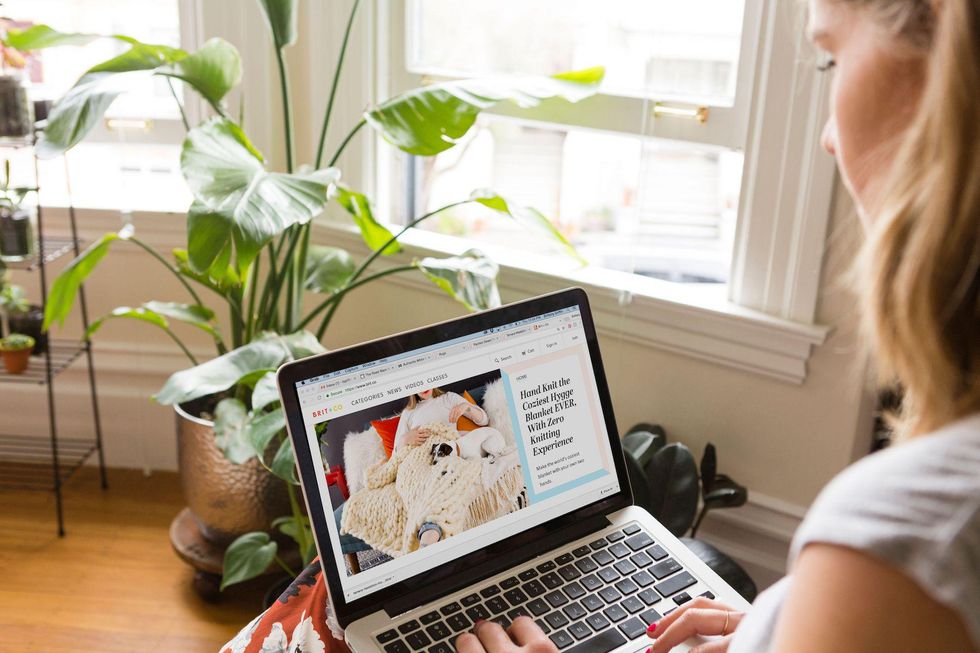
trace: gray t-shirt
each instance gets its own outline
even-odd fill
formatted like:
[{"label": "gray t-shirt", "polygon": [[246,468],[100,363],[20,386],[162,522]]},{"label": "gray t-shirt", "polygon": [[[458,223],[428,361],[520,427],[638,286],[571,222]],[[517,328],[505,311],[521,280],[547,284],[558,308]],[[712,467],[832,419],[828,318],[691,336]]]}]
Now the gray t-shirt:
[{"label": "gray t-shirt", "polygon": [[[938,602],[952,609],[963,621],[975,646],[980,650],[980,414],[975,414],[927,435],[864,458],[838,475],[818,497],[795,535],[789,557],[790,570],[804,545],[816,542],[841,545],[870,554],[902,571]],[[787,576],[760,595],[736,631],[728,653],[757,653],[768,651],[780,612],[793,577]]]}]

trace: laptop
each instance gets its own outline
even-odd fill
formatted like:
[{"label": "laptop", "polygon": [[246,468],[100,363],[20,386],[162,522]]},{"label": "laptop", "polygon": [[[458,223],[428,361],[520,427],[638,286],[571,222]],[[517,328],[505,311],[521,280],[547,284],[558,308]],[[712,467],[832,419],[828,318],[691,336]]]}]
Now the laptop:
[{"label": "laptop", "polygon": [[742,610],[748,604],[646,511],[634,505],[587,296],[582,289],[569,289],[286,364],[278,371],[278,383],[323,573],[348,645],[357,653],[455,653],[454,640],[481,618],[507,625],[523,614],[534,619],[560,651],[574,653],[635,652],[647,646],[646,626],[694,598],[707,595]]}]

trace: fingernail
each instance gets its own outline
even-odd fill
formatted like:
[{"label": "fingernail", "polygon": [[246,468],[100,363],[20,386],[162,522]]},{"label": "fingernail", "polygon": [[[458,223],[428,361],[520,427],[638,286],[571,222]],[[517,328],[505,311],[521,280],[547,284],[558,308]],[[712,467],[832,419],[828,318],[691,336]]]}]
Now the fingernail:
[{"label": "fingernail", "polygon": [[647,633],[649,634],[654,633],[657,627],[657,623],[652,623],[648,626],[647,631]]},{"label": "fingernail", "polygon": [[474,627],[477,627],[486,622],[484,619],[477,619],[474,624]]}]

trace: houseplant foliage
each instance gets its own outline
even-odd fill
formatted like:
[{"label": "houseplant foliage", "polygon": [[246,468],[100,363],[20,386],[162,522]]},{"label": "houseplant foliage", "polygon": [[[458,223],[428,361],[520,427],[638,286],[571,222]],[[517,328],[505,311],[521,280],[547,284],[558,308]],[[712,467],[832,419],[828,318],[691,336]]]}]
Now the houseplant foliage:
[{"label": "houseplant foliage", "polygon": [[[132,79],[153,75],[183,82],[206,102],[213,115],[188,130],[181,152],[180,167],[194,198],[187,215],[187,248],[174,250],[169,261],[138,238],[131,226],[102,236],[66,267],[52,286],[44,324],[64,323],[79,287],[114,245],[125,242],[143,249],[181,283],[189,298],[186,302],[150,301],[134,307],[120,307],[91,325],[87,338],[109,319],[136,319],[164,330],[186,354],[193,367],[174,373],[155,398],[168,406],[213,396],[216,443],[230,461],[240,463],[255,459],[288,484],[292,512],[270,525],[296,541],[305,564],[316,554],[310,526],[297,501],[294,459],[274,381],[274,371],[284,362],[325,351],[320,343],[342,299],[357,287],[391,274],[419,272],[472,311],[499,305],[495,264],[476,250],[448,258],[425,258],[375,271],[379,259],[400,251],[399,238],[408,229],[448,208],[470,202],[481,204],[505,219],[513,219],[544,235],[568,254],[578,256],[549,220],[532,208],[518,206],[486,189],[415,219],[395,234],[375,218],[369,198],[343,184],[336,163],[344,148],[367,126],[404,152],[429,157],[452,147],[469,131],[481,111],[503,101],[529,108],[553,97],[575,102],[596,92],[604,70],[595,68],[547,77],[505,76],[448,82],[410,91],[367,109],[328,159],[325,144],[341,71],[359,0],[353,2],[324,115],[314,163],[301,166],[294,161],[292,113],[284,51],[297,40],[297,0],[257,0],[267,22],[279,68],[286,170],[272,170],[227,108],[225,98],[241,79],[241,62],[235,47],[220,39],[211,39],[195,52],[140,42],[126,36],[62,33],[44,25],[7,33],[3,43],[20,50],[83,44],[97,38],[114,38],[129,45],[125,52],[88,70],[53,108],[36,148],[39,157],[57,156],[81,141]],[[291,572],[267,532],[240,536],[226,552],[223,586],[255,576],[276,562]],[[311,222],[332,201],[348,212],[371,252],[360,262],[343,249],[311,243]],[[173,328],[177,323],[204,331],[214,340],[216,357],[199,362]],[[227,333],[216,323],[216,314],[203,297],[223,303],[228,313]],[[315,294],[314,306],[306,308],[303,302]]]}]

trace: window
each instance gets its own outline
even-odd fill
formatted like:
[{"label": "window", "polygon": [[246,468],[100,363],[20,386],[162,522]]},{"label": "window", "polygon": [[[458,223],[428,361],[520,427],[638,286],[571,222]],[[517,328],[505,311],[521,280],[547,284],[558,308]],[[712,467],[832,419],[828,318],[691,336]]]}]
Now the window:
[{"label": "window", "polygon": [[[78,145],[67,154],[67,167],[61,159],[42,162],[40,170],[42,200],[46,205],[67,205],[66,166],[70,175],[72,198],[76,206],[128,210],[146,209],[184,211],[191,199],[179,171],[179,150],[184,132],[178,109],[165,78],[151,76],[119,96],[107,112],[103,121]],[[144,42],[182,47],[180,13],[187,0],[4,0],[2,12],[20,26],[43,23],[62,31],[104,34],[125,34]],[[32,84],[31,96],[35,99],[59,99],[89,67],[125,51],[129,46],[113,39],[101,39],[80,47],[61,47],[42,50],[32,56],[28,68]],[[183,97],[179,83],[174,85],[178,97]],[[22,166],[20,162],[12,161],[12,166]]]}]

